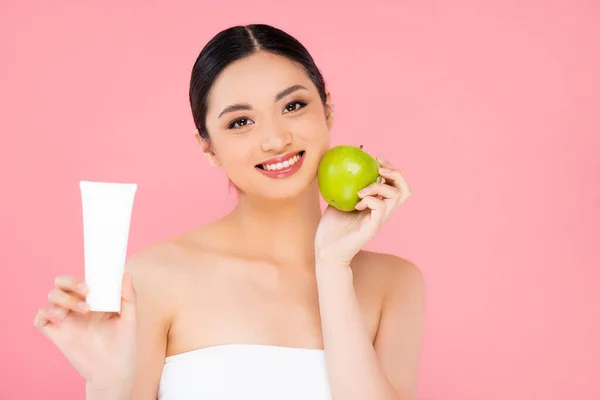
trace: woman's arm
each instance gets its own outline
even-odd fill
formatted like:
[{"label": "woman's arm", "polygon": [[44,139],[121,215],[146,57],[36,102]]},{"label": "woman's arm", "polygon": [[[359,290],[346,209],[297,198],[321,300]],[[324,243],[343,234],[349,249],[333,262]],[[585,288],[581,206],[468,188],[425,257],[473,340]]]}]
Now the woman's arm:
[{"label": "woman's arm", "polygon": [[128,268],[132,273],[137,294],[138,326],[137,343],[138,351],[132,385],[131,396],[126,400],[152,400],[157,398],[158,388],[167,350],[167,341],[171,318],[174,298],[168,290],[173,287],[169,283],[168,269],[156,260],[161,259],[160,254],[154,255],[150,249],[144,254],[140,254],[130,260]]},{"label": "woman's arm", "polygon": [[115,385],[109,388],[97,388],[91,387],[86,384],[86,400],[131,400],[131,386],[130,382],[123,382],[123,383]]},{"label": "woman's arm", "polygon": [[[153,254],[153,250],[148,249],[131,257],[127,264],[126,269],[132,276],[137,300],[137,329],[135,365],[130,377],[124,377],[121,381],[112,383],[109,387],[91,387],[86,384],[86,400],[151,400],[157,398],[158,387],[167,349],[167,339],[170,322],[172,299],[166,290],[169,286],[167,273],[166,269],[156,262],[156,258]],[[115,354],[115,358],[123,355]]]},{"label": "woman's arm", "polygon": [[389,289],[386,293],[376,343],[372,344],[365,326],[354,289],[352,269],[347,265],[330,265],[317,262],[316,266],[320,308],[325,349],[333,400],[362,400],[366,399],[389,400],[416,400],[418,360],[419,355],[424,307],[424,282],[419,270],[415,266],[390,256],[391,261],[389,267],[383,269],[389,271]]}]

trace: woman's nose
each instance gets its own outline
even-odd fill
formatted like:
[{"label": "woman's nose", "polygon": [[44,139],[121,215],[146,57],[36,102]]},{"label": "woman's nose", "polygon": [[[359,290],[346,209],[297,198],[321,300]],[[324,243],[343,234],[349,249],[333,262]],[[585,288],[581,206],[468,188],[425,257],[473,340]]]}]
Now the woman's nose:
[{"label": "woman's nose", "polygon": [[280,152],[286,149],[292,142],[292,136],[291,132],[283,127],[273,124],[266,130],[262,146],[262,150],[265,151],[276,152]]}]

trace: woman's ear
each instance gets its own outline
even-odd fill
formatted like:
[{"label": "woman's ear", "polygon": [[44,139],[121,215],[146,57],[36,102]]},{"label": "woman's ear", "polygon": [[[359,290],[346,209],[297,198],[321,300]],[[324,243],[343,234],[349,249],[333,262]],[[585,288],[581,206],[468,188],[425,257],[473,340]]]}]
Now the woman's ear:
[{"label": "woman's ear", "polygon": [[208,158],[209,164],[215,167],[220,167],[221,164],[216,154],[212,150],[212,144],[209,138],[204,138],[200,136],[198,130],[195,131],[195,136],[197,140],[201,147],[203,154]]},{"label": "woman's ear", "polygon": [[333,127],[335,119],[334,118],[334,106],[331,101],[331,96],[329,92],[327,92],[327,98],[325,106],[325,112],[328,129],[331,130]]}]

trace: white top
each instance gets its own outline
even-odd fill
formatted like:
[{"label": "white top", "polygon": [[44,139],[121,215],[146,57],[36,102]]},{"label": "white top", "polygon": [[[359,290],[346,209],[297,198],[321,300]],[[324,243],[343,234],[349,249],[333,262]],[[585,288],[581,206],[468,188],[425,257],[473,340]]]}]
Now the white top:
[{"label": "white top", "polygon": [[166,357],[159,386],[158,400],[301,400],[331,400],[324,350],[253,344],[223,344]]}]

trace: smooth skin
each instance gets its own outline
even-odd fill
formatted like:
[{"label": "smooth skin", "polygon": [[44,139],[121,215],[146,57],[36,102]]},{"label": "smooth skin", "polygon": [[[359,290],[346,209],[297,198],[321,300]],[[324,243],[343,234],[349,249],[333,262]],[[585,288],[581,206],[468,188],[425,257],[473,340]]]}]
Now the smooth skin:
[{"label": "smooth skin", "polygon": [[[383,400],[415,400],[424,310],[425,284],[419,268],[409,261],[393,255],[361,250],[379,231],[392,214],[411,194],[403,175],[389,162],[379,159],[383,181],[365,188],[355,212],[345,213],[329,207],[321,214],[316,177],[319,160],[330,147],[330,134],[334,120],[330,100],[325,108],[315,87],[300,66],[281,56],[260,52],[230,65],[218,78],[211,91],[207,121],[210,140],[196,138],[211,165],[223,169],[239,189],[239,202],[232,212],[204,226],[151,245],[129,258],[123,283],[122,309],[121,314],[90,312],[85,308],[85,283],[72,276],[59,276],[49,296],[50,308],[40,308],[34,325],[60,349],[87,382],[87,399],[155,399],[165,357],[205,347],[231,343],[250,343],[289,347],[325,349],[333,400],[377,398]],[[254,166],[273,157],[304,149],[304,163],[295,175],[277,180],[263,176]],[[248,109],[222,113],[230,104],[248,104]],[[278,101],[275,96],[287,89],[287,93]]]}]

